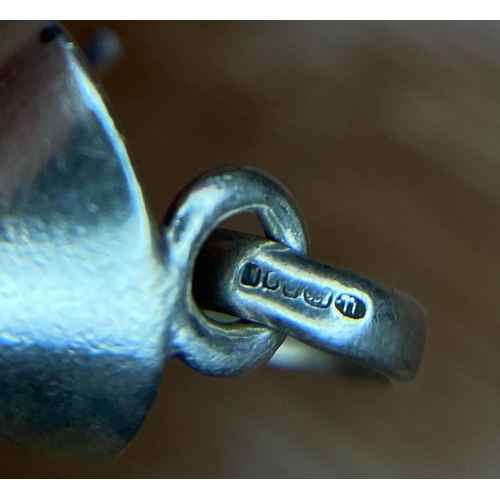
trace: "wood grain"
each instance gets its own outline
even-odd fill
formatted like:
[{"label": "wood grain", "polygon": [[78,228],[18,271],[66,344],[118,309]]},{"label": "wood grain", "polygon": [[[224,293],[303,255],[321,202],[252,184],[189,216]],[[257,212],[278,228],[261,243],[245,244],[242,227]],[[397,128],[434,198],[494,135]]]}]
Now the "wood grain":
[{"label": "wood grain", "polygon": [[[202,377],[175,361],[167,364],[159,396],[142,430],[128,449],[112,463],[56,463],[30,458],[5,444],[0,455],[0,475],[10,477],[500,477],[500,33],[500,24],[491,22],[380,23],[376,22],[153,22],[106,23],[121,36],[125,51],[123,63],[103,82],[127,136],[137,175],[159,222],[175,194],[197,174],[220,164],[249,164],[263,168],[279,178],[297,198],[310,228],[314,258],[353,269],[408,291],[427,308],[431,329],[423,375],[417,384],[396,387],[361,379],[280,372],[265,367],[245,377],[223,380]],[[81,42],[95,22],[71,22],[66,25]],[[253,229],[252,222],[240,220],[240,229]]]}]

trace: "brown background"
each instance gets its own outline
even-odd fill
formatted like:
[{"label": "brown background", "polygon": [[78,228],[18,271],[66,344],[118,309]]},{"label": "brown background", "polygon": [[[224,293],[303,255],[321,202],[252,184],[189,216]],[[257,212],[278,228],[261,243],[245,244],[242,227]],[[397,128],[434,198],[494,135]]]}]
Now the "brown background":
[{"label": "brown background", "polygon": [[[111,463],[56,463],[30,458],[4,446],[0,456],[0,475],[10,477],[500,477],[500,23],[259,22],[255,23],[177,22],[133,23],[106,23],[123,38],[124,61],[103,82],[127,136],[136,171],[156,218],[160,221],[174,195],[197,174],[220,164],[252,164],[273,173],[291,190],[301,206],[309,226],[315,258],[353,269],[408,291],[427,308],[431,327],[424,372],[419,384],[392,386],[364,379],[280,372],[265,367],[245,377],[223,380],[203,377],[175,361],[167,364],[159,396],[141,432],[122,456]],[[67,22],[67,28],[82,42],[96,22]],[[239,228],[253,229],[252,223],[242,219]]]}]

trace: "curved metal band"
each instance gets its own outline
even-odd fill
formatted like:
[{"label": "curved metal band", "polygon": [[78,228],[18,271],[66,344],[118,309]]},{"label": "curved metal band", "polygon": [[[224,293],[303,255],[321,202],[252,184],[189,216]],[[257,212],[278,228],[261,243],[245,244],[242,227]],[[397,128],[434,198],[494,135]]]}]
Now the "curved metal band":
[{"label": "curved metal band", "polygon": [[204,247],[197,266],[195,280],[195,294],[200,303],[204,306],[276,328],[317,349],[353,360],[372,370],[400,379],[410,379],[416,375],[422,358],[427,325],[424,309],[407,294],[347,270],[332,267],[308,258],[275,242],[227,230],[216,230]]},{"label": "curved metal band", "polygon": [[206,174],[196,180],[177,198],[166,217],[163,235],[171,288],[168,293],[169,330],[173,332],[174,353],[194,369],[206,374],[218,376],[236,375],[254,368],[268,361],[285,338],[285,334],[266,326],[239,322],[229,325],[219,324],[207,318],[199,309],[192,298],[191,285],[195,262],[203,244],[210,234],[223,220],[242,212],[252,212],[259,218],[266,235],[301,254],[308,253],[308,239],[305,226],[296,203],[286,189],[279,183],[258,170],[248,167],[229,167]]}]

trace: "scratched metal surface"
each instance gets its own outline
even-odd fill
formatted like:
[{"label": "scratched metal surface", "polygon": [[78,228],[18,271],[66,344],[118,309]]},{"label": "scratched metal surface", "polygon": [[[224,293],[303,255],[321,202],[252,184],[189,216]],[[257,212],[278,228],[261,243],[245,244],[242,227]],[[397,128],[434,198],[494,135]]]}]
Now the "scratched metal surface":
[{"label": "scratched metal surface", "polygon": [[[120,136],[74,47],[61,36],[54,38],[41,36],[43,23],[1,23],[0,29],[0,105],[0,292],[2,307],[0,322],[0,433],[31,451],[56,456],[112,456],[120,451],[140,427],[152,403],[163,366],[165,352],[171,351],[172,334],[166,330],[165,301],[171,280],[161,253],[160,236],[150,229],[155,222],[150,220]],[[20,37],[13,43],[12,31]]]},{"label": "scratched metal surface", "polygon": [[[364,273],[410,292],[427,308],[431,329],[423,376],[417,385],[394,387],[358,378],[300,374],[261,369],[245,377],[223,380],[204,377],[175,361],[166,366],[159,397],[137,438],[117,460],[103,463],[59,463],[29,458],[6,442],[0,452],[0,475],[9,477],[500,477],[500,194],[500,58],[499,23],[340,23],[108,23],[123,37],[125,60],[104,82],[125,131],[138,178],[159,222],[173,197],[194,176],[218,164],[243,163],[263,167],[284,182],[301,205],[311,233],[313,257]],[[72,22],[66,26],[82,41],[93,22]],[[235,228],[256,230],[255,222],[241,219]]]}]

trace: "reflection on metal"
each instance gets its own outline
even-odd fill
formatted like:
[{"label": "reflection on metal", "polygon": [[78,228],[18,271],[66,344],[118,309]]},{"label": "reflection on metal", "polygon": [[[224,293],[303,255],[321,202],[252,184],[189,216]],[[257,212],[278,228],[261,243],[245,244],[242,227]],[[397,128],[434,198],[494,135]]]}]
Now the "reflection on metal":
[{"label": "reflection on metal", "polygon": [[168,283],[161,240],[147,212],[121,136],[75,46],[59,29],[52,38],[42,23],[3,23],[0,28],[0,110],[0,333],[0,431],[32,452],[60,455],[102,455],[118,453],[138,430],[154,398],[171,335],[166,327],[165,300]]},{"label": "reflection on metal", "polygon": [[[418,370],[424,345],[425,315],[421,307],[408,295],[348,271],[317,262],[276,242],[231,231],[218,229],[211,236],[203,248],[197,263],[193,292],[201,305],[272,327],[318,349],[354,360],[372,369],[400,379],[411,379]],[[264,277],[273,273],[272,286],[268,286]]]},{"label": "reflection on metal", "polygon": [[364,379],[362,380],[378,381],[385,384],[390,380],[380,372],[377,372],[365,367],[361,364],[352,361],[348,358],[331,354],[321,350],[312,347],[301,342],[290,336],[288,336],[269,362],[268,366],[284,370],[300,371],[309,373],[340,376],[346,376],[350,378],[357,377]]},{"label": "reflection on metal", "polygon": [[[422,312],[406,297],[358,277],[306,259],[308,237],[295,202],[279,183],[252,168],[229,168],[200,177],[177,198],[160,233],[149,216],[121,136],[97,85],[91,78],[76,46],[58,25],[7,22],[0,25],[0,296],[0,432],[32,452],[58,456],[90,457],[112,455],[122,450],[138,430],[155,396],[165,358],[177,356],[200,372],[221,377],[242,373],[269,361],[288,333],[325,351],[339,353],[404,378],[414,373],[420,360],[425,327]],[[207,287],[201,300],[217,297],[217,307],[236,312],[243,320],[226,325],[209,318],[196,307],[191,291],[195,262],[204,242],[225,218],[249,210],[258,216],[270,241],[212,236],[213,251],[223,247],[225,259],[203,253],[207,263],[213,258],[221,267],[213,276],[226,281],[225,288]],[[240,274],[239,263],[257,266]],[[199,275],[206,287],[213,279]]]},{"label": "reflection on metal", "polygon": [[284,334],[266,326],[244,322],[228,325],[212,321],[199,310],[192,297],[191,286],[196,260],[204,242],[224,219],[243,212],[253,212],[258,216],[267,236],[294,250],[299,254],[306,254],[308,243],[297,207],[287,191],[274,181],[257,170],[240,167],[219,170],[201,177],[188,187],[172,207],[166,219],[163,234],[166,252],[165,265],[168,271],[167,310],[174,340],[175,353],[192,367],[206,374],[222,376],[234,375],[248,370],[267,362],[284,339]]}]

